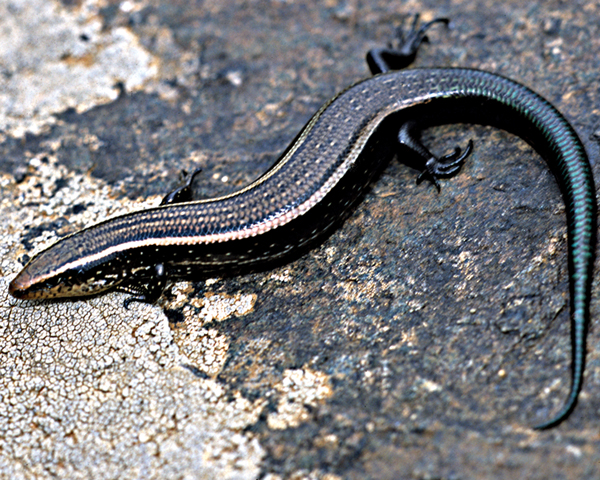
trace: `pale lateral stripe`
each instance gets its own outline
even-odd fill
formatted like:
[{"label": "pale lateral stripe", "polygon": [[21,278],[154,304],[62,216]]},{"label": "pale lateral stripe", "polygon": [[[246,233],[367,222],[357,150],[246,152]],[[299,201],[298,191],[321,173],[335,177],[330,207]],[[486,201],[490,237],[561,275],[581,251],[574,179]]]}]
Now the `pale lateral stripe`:
[{"label": "pale lateral stripe", "polygon": [[326,181],[308,200],[287,212],[272,219],[242,230],[208,235],[180,237],[161,237],[128,242],[111,246],[93,255],[89,255],[68,263],[44,276],[44,279],[63,273],[68,270],[81,267],[116,253],[132,249],[150,246],[163,246],[208,244],[243,239],[266,233],[273,229],[286,224],[307,212],[326,196],[350,168],[360,153],[371,133],[385,116],[388,112],[380,112],[370,123],[366,129],[370,133],[360,136],[360,141],[355,144],[346,159]]}]

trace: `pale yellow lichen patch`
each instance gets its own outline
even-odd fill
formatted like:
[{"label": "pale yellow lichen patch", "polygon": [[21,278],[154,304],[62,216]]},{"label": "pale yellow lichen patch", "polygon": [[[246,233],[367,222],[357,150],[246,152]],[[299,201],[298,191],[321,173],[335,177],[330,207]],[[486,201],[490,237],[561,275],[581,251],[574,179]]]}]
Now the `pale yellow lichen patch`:
[{"label": "pale yellow lichen patch", "polygon": [[80,112],[115,99],[118,94],[114,84],[121,81],[128,91],[140,88],[150,79],[157,75],[156,61],[127,28],[102,29],[102,21],[98,13],[104,2],[97,0],[85,0],[76,8],[64,8],[60,2],[55,0],[22,0],[0,3],[0,30],[2,34],[0,45],[0,63],[7,74],[0,76],[0,130],[19,137],[27,132],[38,133],[56,121],[53,115],[70,107]]},{"label": "pale yellow lichen patch", "polygon": [[214,328],[204,328],[204,320],[199,316],[186,316],[182,326],[174,329],[173,334],[173,338],[180,350],[182,357],[185,357],[184,363],[197,369],[203,372],[210,377],[216,377],[221,370],[225,362],[229,348],[229,340],[226,336],[221,334]]},{"label": "pale yellow lichen patch", "polygon": [[186,364],[190,365],[212,377],[216,377],[224,365],[229,347],[229,341],[227,337],[221,334],[215,328],[205,328],[206,324],[215,321],[221,322],[232,316],[243,316],[252,310],[257,296],[253,294],[237,294],[233,296],[222,294],[209,294],[202,298],[196,298],[188,299],[183,292],[190,293],[188,282],[178,282],[173,289],[177,299],[169,306],[173,308],[178,307],[183,312],[185,320],[180,327],[174,329],[174,340],[187,359]]},{"label": "pale yellow lichen patch", "polygon": [[[188,478],[251,479],[257,477],[264,452],[247,427],[255,423],[264,407],[262,399],[252,402],[212,380],[198,378],[182,366],[189,362],[189,356],[176,341],[163,309],[133,302],[128,310],[123,307],[124,295],[114,294],[78,301],[42,303],[19,301],[8,296],[8,283],[21,266],[17,260],[22,253],[33,254],[19,242],[24,229],[40,225],[62,216],[70,219],[69,229],[78,228],[117,213],[144,207],[148,204],[125,201],[118,206],[111,198],[113,190],[97,180],[69,172],[56,164],[50,152],[45,158],[30,158],[26,179],[18,186],[10,176],[0,176],[0,396],[0,478],[117,478],[124,479],[143,478]],[[198,362],[205,360],[211,373],[220,370],[228,346],[226,339],[209,331],[205,341],[196,344]],[[210,318],[224,318],[224,312],[242,314],[250,309],[254,300],[241,295],[223,300],[224,306],[207,308],[198,325]],[[35,241],[37,251],[57,239],[57,232],[47,232]],[[83,200],[90,207],[76,215],[69,211],[71,204]]]},{"label": "pale yellow lichen patch", "polygon": [[213,380],[199,379],[181,367],[182,357],[162,310],[148,305],[132,304],[129,310],[122,308],[122,296],[113,294],[80,302],[41,304],[18,301],[7,297],[5,277],[0,280],[0,330],[2,347],[0,353],[0,462],[4,478],[15,478],[19,472],[38,478],[78,478],[85,472],[94,478],[138,478],[140,465],[145,465],[147,478],[255,478],[263,453],[257,442],[243,428],[256,422],[265,402],[251,402],[236,394],[233,403],[224,388]]},{"label": "pale yellow lichen patch", "polygon": [[[173,286],[172,292],[176,297],[168,304],[168,308],[175,309],[181,308],[186,320],[197,316],[202,325],[215,321],[220,322],[229,318],[234,315],[239,317],[247,314],[252,311],[257,298],[256,294],[245,294],[239,293],[234,295],[207,293],[203,298],[188,298],[193,290],[190,282],[178,282]],[[212,280],[208,280],[207,285],[212,284]]]},{"label": "pale yellow lichen patch", "polygon": [[307,369],[285,370],[283,381],[274,387],[281,396],[275,413],[271,413],[267,418],[267,425],[273,429],[283,429],[296,427],[309,419],[309,411],[307,407],[314,407],[331,396],[333,392],[328,377],[324,373]]},{"label": "pale yellow lichen patch", "polygon": [[203,313],[207,321],[223,321],[233,315],[242,316],[252,311],[257,298],[255,294],[237,294],[232,296],[221,294],[212,294],[205,297]]}]

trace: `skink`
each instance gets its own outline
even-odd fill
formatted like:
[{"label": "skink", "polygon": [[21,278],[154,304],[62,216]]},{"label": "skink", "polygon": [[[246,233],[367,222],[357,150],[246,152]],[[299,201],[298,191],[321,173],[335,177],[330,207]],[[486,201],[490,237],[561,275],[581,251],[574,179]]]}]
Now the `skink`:
[{"label": "skink", "polygon": [[546,428],[561,422],[574,408],[582,382],[595,241],[596,203],[591,169],[583,145],[569,123],[550,103],[524,86],[497,75],[478,70],[455,68],[434,68],[393,71],[410,63],[431,22],[417,29],[416,22],[410,35],[398,48],[372,50],[367,57],[374,76],[353,85],[326,103],[311,119],[271,169],[253,183],[232,195],[191,202],[191,174],[186,185],[167,196],[159,207],[113,218],[70,235],[34,257],[9,285],[10,294],[23,300],[91,295],[114,289],[129,292],[132,300],[154,302],[160,297],[168,279],[228,273],[241,269],[262,267],[305,250],[329,233],[350,212],[373,177],[399,149],[399,143],[417,153],[424,175],[437,184],[437,178],[455,174],[471,148],[437,159],[414,137],[415,128],[461,121],[494,125],[508,130],[525,139],[546,158],[561,187],[567,213],[573,346],[572,385],[566,404],[558,414],[536,428]]}]

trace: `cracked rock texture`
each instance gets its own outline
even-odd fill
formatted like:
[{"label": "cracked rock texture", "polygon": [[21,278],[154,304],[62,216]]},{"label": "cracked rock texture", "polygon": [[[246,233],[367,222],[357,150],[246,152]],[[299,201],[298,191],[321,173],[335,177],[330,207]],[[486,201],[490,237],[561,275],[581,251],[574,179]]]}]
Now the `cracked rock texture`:
[{"label": "cracked rock texture", "polygon": [[393,161],[343,226],[316,249],[280,268],[247,276],[174,283],[158,304],[123,307],[124,294],[113,293],[80,301],[24,302],[8,297],[7,284],[30,257],[64,235],[111,216],[154,205],[177,184],[181,170],[204,169],[195,184],[197,198],[226,194],[247,184],[268,169],[310,116],[334,93],[368,74],[363,57],[368,48],[387,44],[396,25],[407,25],[415,12],[426,21],[442,15],[453,20],[449,29],[437,24],[417,57],[416,66],[460,66],[486,69],[521,81],[553,102],[573,124],[588,149],[594,172],[598,175],[600,6],[593,1],[497,2],[489,0],[408,1],[158,0],[1,0],[0,13],[0,478],[187,479],[560,479],[600,477],[600,351],[596,323],[599,316],[597,281],[594,285],[585,384],[576,410],[560,427],[539,433],[528,428],[560,409],[568,390],[570,353],[568,272],[564,208],[556,182],[544,161],[525,143],[497,129],[456,125],[424,131],[423,141],[440,155],[474,138],[474,151],[459,174],[443,182],[440,194],[430,184],[415,185],[416,171]]}]

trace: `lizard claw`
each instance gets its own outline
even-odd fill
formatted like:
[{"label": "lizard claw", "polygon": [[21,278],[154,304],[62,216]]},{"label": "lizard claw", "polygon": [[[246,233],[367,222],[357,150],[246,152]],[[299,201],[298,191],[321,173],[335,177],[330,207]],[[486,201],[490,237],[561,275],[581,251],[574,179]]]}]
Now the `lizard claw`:
[{"label": "lizard claw", "polygon": [[450,154],[446,155],[438,159],[433,155],[425,164],[425,168],[417,178],[417,183],[419,183],[426,179],[430,180],[436,187],[439,192],[440,188],[438,177],[449,177],[456,173],[462,166],[465,160],[472,150],[473,146],[472,140],[469,141],[463,153],[460,147],[458,147]]}]

